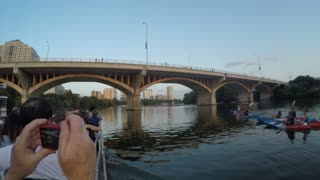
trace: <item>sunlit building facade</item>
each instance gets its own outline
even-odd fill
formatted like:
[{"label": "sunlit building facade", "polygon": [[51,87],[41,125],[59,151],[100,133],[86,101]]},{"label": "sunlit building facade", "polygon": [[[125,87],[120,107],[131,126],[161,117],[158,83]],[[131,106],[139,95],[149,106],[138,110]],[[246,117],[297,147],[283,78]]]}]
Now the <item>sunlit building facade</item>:
[{"label": "sunlit building facade", "polygon": [[108,99],[113,100],[111,99],[117,98],[117,90],[114,88],[105,88],[104,90],[103,97],[104,99]]},{"label": "sunlit building facade", "polygon": [[5,45],[0,45],[0,62],[10,62],[29,61],[40,61],[40,58],[36,51],[31,47],[19,40],[12,40],[14,41],[9,41],[4,44]]},{"label": "sunlit building facade", "polygon": [[91,96],[96,97],[98,99],[102,99],[102,95],[100,91],[91,91]]},{"label": "sunlit building facade", "polygon": [[65,93],[65,88],[61,85],[59,85],[50,89],[43,93],[46,94],[56,94],[61,95]]},{"label": "sunlit building facade", "polygon": [[154,94],[152,89],[147,89],[143,91],[143,99],[154,99]]},{"label": "sunlit building facade", "polygon": [[167,86],[167,94],[168,100],[173,100],[174,99],[173,94],[173,86]]}]

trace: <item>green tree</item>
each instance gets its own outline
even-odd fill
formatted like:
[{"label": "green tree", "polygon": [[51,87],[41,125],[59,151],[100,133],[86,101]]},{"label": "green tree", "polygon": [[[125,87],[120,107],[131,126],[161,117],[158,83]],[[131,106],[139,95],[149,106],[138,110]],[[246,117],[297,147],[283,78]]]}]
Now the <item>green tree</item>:
[{"label": "green tree", "polygon": [[0,96],[6,96],[8,97],[7,102],[7,109],[10,111],[13,107],[18,106],[20,106],[21,102],[21,95],[16,91],[12,88],[7,86],[7,87],[3,89],[1,87],[0,90]]},{"label": "green tree", "polygon": [[197,102],[197,93],[194,91],[190,91],[192,92],[186,93],[184,94],[183,103],[186,104],[196,104]]},{"label": "green tree", "polygon": [[218,102],[227,102],[236,101],[238,96],[238,94],[235,89],[231,87],[227,85],[228,86],[224,86],[219,89],[216,93],[216,97]]},{"label": "green tree", "polygon": [[290,81],[288,86],[281,86],[275,89],[273,93],[275,98],[277,99],[296,98],[318,97],[320,97],[320,80],[309,76],[298,76],[298,77],[291,81]]}]

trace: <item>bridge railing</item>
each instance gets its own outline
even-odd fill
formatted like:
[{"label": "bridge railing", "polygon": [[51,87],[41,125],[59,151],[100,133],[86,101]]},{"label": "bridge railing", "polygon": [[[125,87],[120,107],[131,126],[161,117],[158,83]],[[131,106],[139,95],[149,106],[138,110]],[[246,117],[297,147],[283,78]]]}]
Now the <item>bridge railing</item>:
[{"label": "bridge railing", "polygon": [[[106,63],[110,63],[129,64],[142,65],[146,65],[145,61],[126,60],[120,59],[113,59],[107,58],[109,59],[101,58],[55,58],[52,57],[48,58],[41,58],[40,61],[43,62],[66,62],[70,63],[85,62]],[[148,61],[148,65],[153,66],[163,67],[167,67],[183,69],[197,70],[211,72],[218,73],[222,73],[228,75],[234,75],[253,78],[264,80],[268,80],[272,81],[281,82],[279,81],[274,79],[250,75],[243,73],[239,73],[228,71],[220,70],[212,68],[207,68],[191,66],[182,65],[165,63],[149,62]],[[24,62],[29,62],[34,63],[34,61],[21,61]],[[5,63],[7,62],[3,62],[1,63]]]}]

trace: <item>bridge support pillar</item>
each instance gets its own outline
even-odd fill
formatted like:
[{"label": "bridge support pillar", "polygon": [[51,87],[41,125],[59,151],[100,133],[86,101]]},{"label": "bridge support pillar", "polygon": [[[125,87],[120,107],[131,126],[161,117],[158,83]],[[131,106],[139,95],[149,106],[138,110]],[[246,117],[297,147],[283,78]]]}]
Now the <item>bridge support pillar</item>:
[{"label": "bridge support pillar", "polygon": [[132,94],[127,95],[127,104],[126,109],[132,111],[141,110],[141,105],[140,92],[140,88],[144,79],[145,76],[147,72],[146,66],[145,68],[141,70],[141,72],[131,77],[131,87],[135,88],[134,89],[134,93]]},{"label": "bridge support pillar", "polygon": [[15,75],[19,82],[17,83],[20,84],[21,84],[23,91],[21,95],[21,103],[25,102],[29,97],[28,89],[30,88],[32,83],[31,80],[30,75],[16,67],[14,67],[13,72],[14,76]]},{"label": "bridge support pillar", "polygon": [[197,105],[202,106],[212,105],[216,105],[216,96],[217,95],[206,92],[202,92],[204,93],[198,93],[197,98]]},{"label": "bridge support pillar", "polygon": [[128,95],[127,98],[127,102],[126,109],[132,111],[141,110],[141,103],[140,94],[131,94],[133,95]]},{"label": "bridge support pillar", "polygon": [[241,91],[243,92],[240,92],[238,96],[238,100],[242,103],[249,103],[254,101],[253,94],[252,90],[251,92],[247,92]]},{"label": "bridge support pillar", "polygon": [[260,101],[268,101],[272,99],[273,94],[271,93],[260,93]]},{"label": "bridge support pillar", "polygon": [[29,97],[28,93],[26,93],[28,92],[24,90],[23,94],[21,94],[21,104],[25,102]]}]

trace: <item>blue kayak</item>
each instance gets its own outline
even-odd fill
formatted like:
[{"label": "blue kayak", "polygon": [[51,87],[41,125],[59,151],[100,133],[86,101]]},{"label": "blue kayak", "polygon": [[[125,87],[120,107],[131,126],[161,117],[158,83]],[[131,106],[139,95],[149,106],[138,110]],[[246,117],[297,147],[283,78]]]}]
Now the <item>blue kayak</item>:
[{"label": "blue kayak", "polygon": [[262,123],[267,125],[268,127],[275,128],[285,128],[283,121],[277,120],[277,119],[262,117],[256,117],[257,120]]}]

